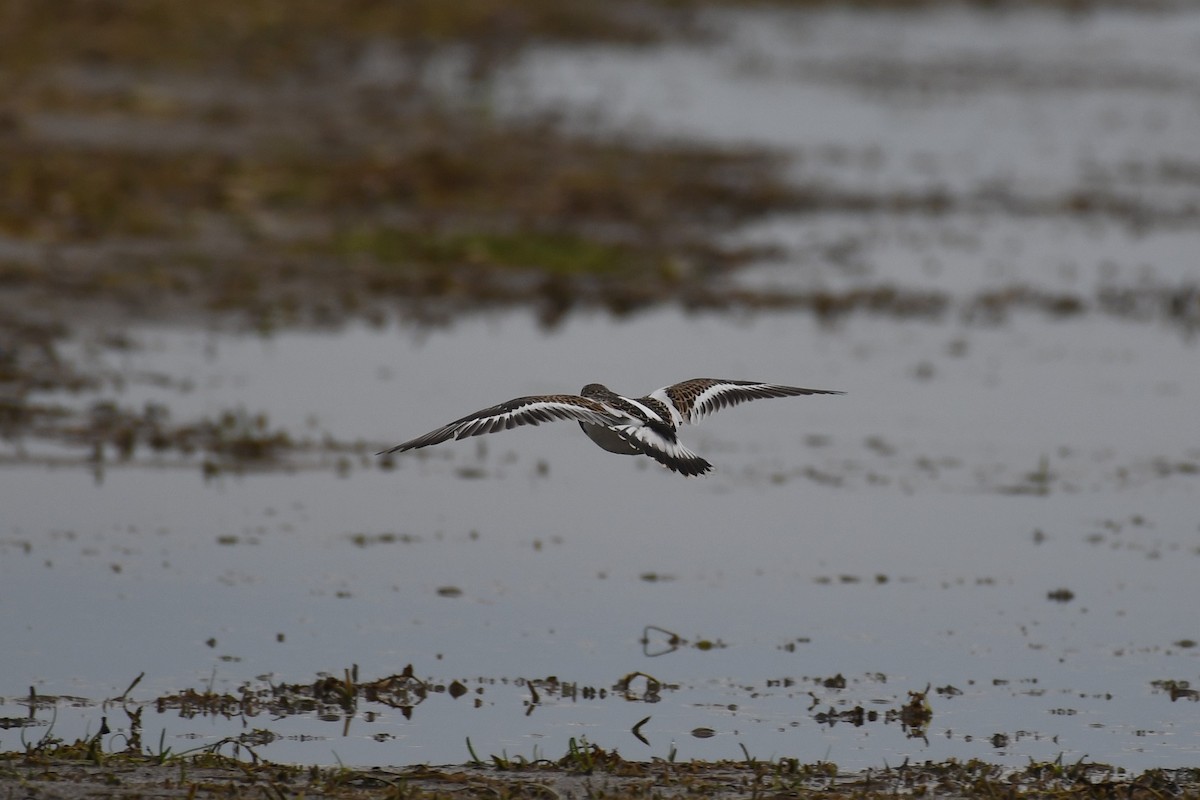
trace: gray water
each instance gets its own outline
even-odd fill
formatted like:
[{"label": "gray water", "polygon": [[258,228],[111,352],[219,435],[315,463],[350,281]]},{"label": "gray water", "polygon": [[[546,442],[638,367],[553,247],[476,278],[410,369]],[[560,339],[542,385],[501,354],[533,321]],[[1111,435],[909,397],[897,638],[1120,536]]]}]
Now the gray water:
[{"label": "gray water", "polygon": [[[1191,357],[1191,345],[1155,327],[1037,321],[968,333],[970,357],[941,355],[948,332],[938,325],[863,322],[845,330],[822,330],[797,317],[690,321],[665,311],[622,324],[581,317],[549,337],[521,314],[466,322],[420,341],[393,329],[281,335],[268,340],[176,329],[134,330],[144,348],[119,359],[130,374],[172,369],[197,388],[177,398],[157,393],[177,413],[238,403],[347,439],[388,430],[405,438],[482,405],[527,391],[569,389],[593,377],[638,392],[701,370],[847,389],[847,397],[777,400],[724,411],[686,434],[718,468],[711,478],[684,480],[647,461],[604,453],[570,424],[523,430],[404,456],[390,472],[365,459],[343,475],[325,468],[204,480],[196,468],[109,468],[98,483],[87,470],[26,467],[4,471],[1,635],[13,717],[23,688],[98,700],[116,696],[142,671],[135,699],[186,688],[230,691],[259,677],[301,683],[357,664],[364,679],[402,672],[483,689],[482,704],[433,694],[407,719],[384,707],[350,725],[303,716],[252,721],[177,718],[169,713],[145,721],[148,740],[159,726],[178,750],[261,726],[287,736],[260,751],[277,760],[361,763],[465,761],[467,736],[478,751],[558,755],[580,734],[632,757],[735,758],[741,753],[831,760],[853,769],[909,758],[986,757],[1008,762],[1083,756],[1134,767],[1193,763],[1200,734],[1192,701],[1170,701],[1151,681],[1195,679],[1197,518],[1194,474],[1164,471],[1164,465],[1200,462],[1200,448],[1185,439],[1200,376],[1177,369]],[[546,698],[526,717],[529,691],[513,682],[548,677],[604,689],[636,670],[678,687],[656,702]],[[820,726],[812,715],[830,708],[894,708],[928,684],[963,694],[929,694],[934,713],[927,740],[907,738],[897,724]],[[57,711],[60,732],[121,716],[89,704]],[[646,625],[719,646],[657,654],[665,635],[640,643]],[[645,340],[686,355],[668,368],[627,359]],[[510,348],[527,364],[504,375],[500,353]],[[909,366],[933,357],[935,377],[914,379]],[[125,402],[154,400],[155,389],[126,389]],[[647,748],[629,732],[646,715]],[[841,674],[845,690],[813,683]],[[1046,596],[1065,587],[1075,596],[1066,603]]]}]

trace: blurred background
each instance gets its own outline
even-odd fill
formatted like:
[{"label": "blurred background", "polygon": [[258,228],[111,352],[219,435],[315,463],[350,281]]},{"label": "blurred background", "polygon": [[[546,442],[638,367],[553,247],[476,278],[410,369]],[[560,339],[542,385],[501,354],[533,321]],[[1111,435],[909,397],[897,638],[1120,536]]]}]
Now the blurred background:
[{"label": "blurred background", "polygon": [[[792,758],[857,770],[912,761],[980,758],[1001,765],[1084,758],[1134,770],[1195,765],[1198,757],[1200,490],[1200,268],[1200,7],[1172,2],[737,2],[733,0],[228,2],[9,0],[0,18],[0,749],[101,735],[106,748],[204,750],[312,764],[456,763],[487,754],[556,758],[581,738],[634,758]],[[697,480],[599,450],[571,424],[534,427],[382,459],[373,453],[495,402],[599,382],[634,397],[691,376],[757,380],[848,392],[743,405],[682,434],[717,470]]]}]

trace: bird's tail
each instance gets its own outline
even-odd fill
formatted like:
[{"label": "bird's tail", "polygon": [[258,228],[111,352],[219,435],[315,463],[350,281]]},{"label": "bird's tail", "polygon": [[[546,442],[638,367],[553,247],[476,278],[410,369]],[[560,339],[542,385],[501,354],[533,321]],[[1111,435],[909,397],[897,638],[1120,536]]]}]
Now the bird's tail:
[{"label": "bird's tail", "polygon": [[628,425],[617,429],[626,436],[628,441],[642,453],[652,458],[670,470],[688,477],[704,475],[713,469],[712,464],[686,447],[673,436],[667,438],[651,427],[642,425]]}]

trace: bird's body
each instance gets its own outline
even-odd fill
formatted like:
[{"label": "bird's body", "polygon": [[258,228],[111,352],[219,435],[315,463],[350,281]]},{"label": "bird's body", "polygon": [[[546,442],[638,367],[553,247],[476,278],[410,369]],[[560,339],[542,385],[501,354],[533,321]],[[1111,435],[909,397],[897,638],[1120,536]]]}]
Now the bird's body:
[{"label": "bird's body", "polygon": [[400,444],[381,453],[390,454],[525,425],[534,425],[559,419],[576,420],[589,438],[606,451],[622,454],[649,456],[671,470],[686,476],[702,475],[713,469],[711,464],[678,441],[678,426],[697,421],[716,410],[753,399],[824,394],[843,394],[839,391],[810,389],[756,382],[700,378],[685,381],[658,389],[641,398],[624,397],[597,383],[587,384],[578,395],[559,394],[521,397],[475,412],[415,439]]}]

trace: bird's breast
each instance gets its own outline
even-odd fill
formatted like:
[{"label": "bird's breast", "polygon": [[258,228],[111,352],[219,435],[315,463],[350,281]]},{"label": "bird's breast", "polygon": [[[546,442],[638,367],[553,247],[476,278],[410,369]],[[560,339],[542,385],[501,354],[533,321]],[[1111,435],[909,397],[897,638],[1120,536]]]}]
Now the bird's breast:
[{"label": "bird's breast", "polygon": [[642,451],[634,446],[626,437],[610,428],[581,421],[580,426],[589,438],[599,446],[607,451],[620,454],[637,454]]}]

